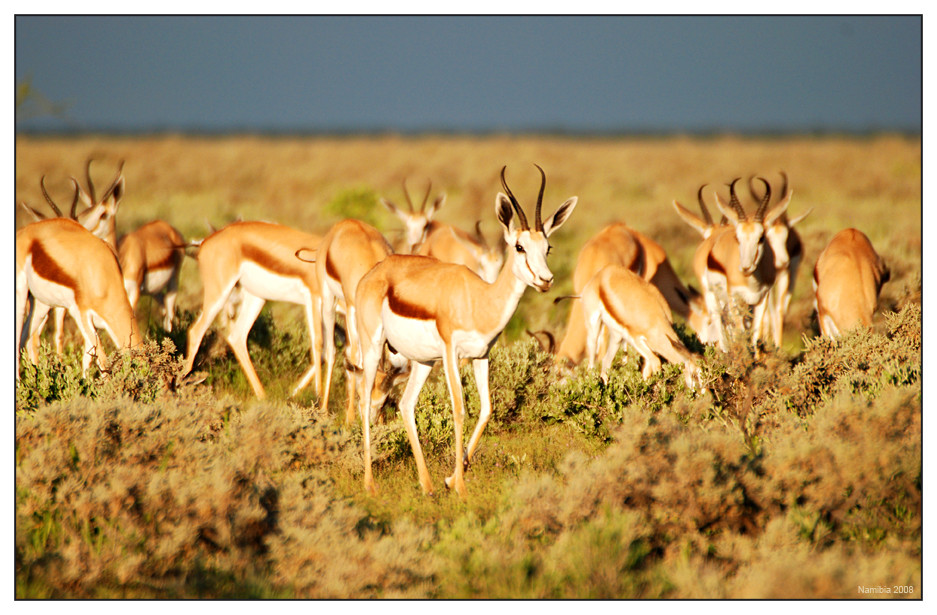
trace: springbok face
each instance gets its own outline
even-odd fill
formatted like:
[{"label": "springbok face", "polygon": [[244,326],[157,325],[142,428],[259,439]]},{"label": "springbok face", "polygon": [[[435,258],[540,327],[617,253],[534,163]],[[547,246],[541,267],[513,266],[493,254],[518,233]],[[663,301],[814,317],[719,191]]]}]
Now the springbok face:
[{"label": "springbok face", "polygon": [[[765,224],[765,237],[775,256],[774,260],[776,269],[789,267],[791,256],[788,251],[788,244],[791,228],[806,217],[812,209],[790,221],[787,216],[786,211],[774,218],[773,222]],[[786,173],[781,171],[783,182],[781,192],[783,199],[789,202],[792,196],[792,192],[788,187],[788,179]],[[749,178],[749,190],[755,200],[760,200]]]},{"label": "springbok face", "polygon": [[431,181],[428,185],[427,190],[420,208],[417,212],[414,208],[404,179],[403,186],[404,194],[407,200],[408,210],[403,210],[387,199],[381,197],[380,202],[399,218],[404,225],[405,231],[406,247],[407,253],[415,253],[416,249],[425,241],[428,227],[433,217],[444,202],[446,197],[445,192],[437,197],[427,210],[426,204],[431,190]]},{"label": "springbok face", "polygon": [[541,210],[543,194],[545,186],[545,174],[540,165],[536,165],[541,174],[542,180],[535,211],[535,226],[531,229],[523,210],[507,185],[504,175],[506,167],[501,168],[501,183],[508,195],[499,192],[496,198],[495,209],[499,222],[503,225],[504,238],[509,250],[514,250],[512,272],[515,277],[541,292],[546,292],[552,287],[553,275],[546,262],[546,258],[550,250],[547,238],[566,221],[577,204],[578,197],[573,197],[564,202],[544,224],[541,218]]},{"label": "springbok face", "polygon": [[789,204],[791,193],[788,193],[780,203],[766,213],[771,194],[770,186],[767,181],[761,177],[757,178],[765,184],[766,192],[754,216],[749,216],[743,209],[735,192],[735,183],[741,178],[737,178],[729,184],[730,192],[730,201],[727,205],[717,192],[715,196],[717,206],[734,227],[735,235],[739,245],[739,269],[746,276],[752,275],[758,266],[764,251],[766,228],[772,227],[784,212]]}]

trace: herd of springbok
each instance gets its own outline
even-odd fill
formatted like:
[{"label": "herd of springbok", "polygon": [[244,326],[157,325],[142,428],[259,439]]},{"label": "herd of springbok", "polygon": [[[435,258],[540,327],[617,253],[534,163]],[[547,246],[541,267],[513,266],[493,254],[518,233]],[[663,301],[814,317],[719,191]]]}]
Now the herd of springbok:
[{"label": "herd of springbok", "polygon": [[[509,187],[502,167],[494,208],[504,242],[487,242],[477,224],[474,235],[432,219],[446,200],[442,193],[428,206],[431,183],[418,210],[403,183],[406,210],[383,198],[381,202],[403,222],[405,233],[397,252],[377,229],[359,220],[342,220],[321,236],[265,221],[237,221],[215,231],[201,241],[189,242],[167,222],[155,220],[118,240],[115,217],[125,189],[123,163],[100,198],[95,194],[89,159],[86,169],[87,190],[73,177],[74,195],[67,217],[48,194],[43,176],[39,186],[55,215],[49,218],[25,203],[20,203],[34,220],[16,234],[17,380],[22,347],[35,363],[39,336],[51,310],[55,316],[55,351],[61,355],[65,311],[71,315],[83,339],[82,369],[86,372],[93,359],[103,370],[108,363],[97,330],[103,328],[119,350],[142,342],[133,310],[141,293],[153,295],[162,307],[164,329],[171,330],[180,269],[187,247],[197,261],[203,288],[202,310],[190,328],[182,376],[192,371],[203,336],[219,314],[225,315],[228,342],[258,399],[266,395],[248,354],[247,335],[266,301],[286,301],[303,306],[309,331],[311,363],[293,389],[294,395],[312,382],[323,411],[327,409],[336,347],[334,337],[337,313],[345,319],[346,422],[362,419],[365,487],[374,492],[370,450],[370,424],[397,379],[409,377],[398,404],[417,465],[420,485],[427,494],[434,490],[420,447],[414,412],[420,392],[434,364],[441,359],[450,394],[455,428],[455,465],[444,484],[464,496],[464,476],[492,410],[488,386],[488,354],[529,286],[546,293],[555,280],[547,262],[550,236],[569,219],[579,199],[571,196],[544,220],[541,211],[547,177],[538,164],[540,187],[531,221]],[[574,294],[565,335],[554,351],[558,365],[594,364],[600,354],[603,380],[623,342],[643,356],[645,379],[660,368],[662,359],[683,364],[686,386],[703,387],[697,361],[672,328],[674,312],[705,342],[728,352],[728,333],[748,329],[756,352],[763,337],[781,345],[783,325],[804,251],[795,225],[810,212],[788,217],[792,194],[784,173],[781,191],[773,203],[771,185],[762,177],[748,179],[748,189],[756,209],[748,214],[736,191],[737,178],[727,184],[728,200],[716,189],[712,195],[723,219],[716,224],[704,201],[704,184],[697,192],[701,218],[674,200],[676,214],[702,235],[692,262],[701,290],[682,284],[660,244],[622,222],[608,225],[582,246],[573,275]],[[882,284],[890,278],[888,269],[862,231],[846,229],[836,234],[818,258],[812,274],[820,334],[835,337],[858,325],[870,325]],[[467,445],[462,444],[464,409],[459,364],[462,359],[471,361],[480,398],[480,417]]]}]

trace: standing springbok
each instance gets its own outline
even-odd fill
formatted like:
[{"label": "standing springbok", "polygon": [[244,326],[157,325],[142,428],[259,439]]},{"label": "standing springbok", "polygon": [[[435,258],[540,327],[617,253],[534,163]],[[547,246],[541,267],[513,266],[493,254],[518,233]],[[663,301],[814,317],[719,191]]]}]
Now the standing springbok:
[{"label": "standing springbok", "polygon": [[609,265],[600,270],[586,285],[582,294],[582,303],[585,314],[588,366],[593,368],[598,352],[598,342],[603,329],[608,330],[609,340],[601,365],[601,378],[606,382],[608,371],[619,347],[625,342],[639,353],[645,359],[642,374],[645,380],[662,368],[658,355],[674,363],[682,362],[684,366],[684,379],[688,388],[702,387],[700,372],[691,353],[679,339],[674,330],[670,306],[657,288],[630,269],[617,265]]},{"label": "standing springbok", "polygon": [[[545,223],[540,216],[546,179],[543,170],[537,166],[541,174],[541,184],[532,228],[505,180],[505,167],[501,171],[501,182],[506,194],[498,192],[494,208],[509,248],[505,264],[494,283],[489,284],[465,267],[415,255],[395,255],[387,257],[362,278],[356,293],[356,320],[360,345],[359,360],[364,372],[364,399],[373,386],[377,368],[387,344],[393,356],[410,362],[410,375],[399,405],[418,470],[420,484],[425,494],[433,491],[416,430],[414,411],[419,393],[435,361],[442,359],[451,400],[454,421],[455,465],[453,474],[445,480],[446,486],[465,496],[464,473],[475,452],[491,411],[488,383],[488,354],[493,344],[513,314],[527,285],[545,293],[553,284],[553,275],[545,261],[550,248],[547,238],[566,221],[576,205],[577,197],[569,198]],[[462,432],[465,412],[458,366],[460,358],[471,358],[480,399],[480,415],[467,449],[463,451]],[[365,489],[374,492],[370,444],[370,413],[363,402],[360,409],[363,428]]]},{"label": "standing springbok", "polygon": [[[803,258],[803,244],[799,234],[794,227],[812,212],[812,208],[800,215],[789,219],[785,210],[772,224],[765,226],[765,236],[774,254],[774,263],[777,271],[774,285],[769,292],[768,315],[768,322],[775,345],[780,348],[782,343],[784,322],[795,287],[797,273]],[[782,198],[788,196],[789,191],[787,174],[781,171],[783,182],[781,192]],[[752,184],[753,178],[749,178],[749,189],[755,201],[760,201],[762,197],[758,197]]]},{"label": "standing springbok", "polygon": [[[54,218],[33,223],[16,232],[16,347],[19,354],[30,293],[34,300],[27,320],[42,319],[50,308],[62,308],[68,311],[77,324],[83,339],[82,373],[86,374],[93,356],[102,370],[106,368],[106,356],[96,332],[96,327],[103,327],[119,350],[142,342],[123,284],[117,257],[109,246],[75,221],[67,218]],[[17,379],[19,379],[19,356],[17,356]]]},{"label": "standing springbok", "polygon": [[709,216],[704,223],[674,201],[678,214],[703,234],[705,238],[694,253],[694,269],[703,288],[703,296],[718,333],[719,346],[724,352],[729,348],[726,334],[727,319],[731,318],[734,327],[741,327],[741,318],[728,316],[734,298],[753,308],[752,325],[752,343],[756,349],[763,332],[769,291],[775,280],[776,274],[773,251],[765,238],[765,228],[772,225],[784,212],[790,203],[790,191],[772,210],[767,210],[771,192],[769,182],[759,177],[766,187],[766,193],[754,216],[749,216],[743,209],[735,192],[738,177],[729,184],[730,201],[726,204],[719,194],[714,192],[717,206],[729,222],[728,226],[714,226]]},{"label": "standing springbok", "polygon": [[[360,374],[350,366],[361,364],[356,360],[358,347],[357,330],[355,326],[356,300],[355,292],[362,277],[375,265],[389,256],[393,251],[389,243],[377,229],[359,220],[349,219],[335,224],[324,236],[316,254],[314,271],[318,280],[321,299],[321,317],[324,347],[325,378],[319,406],[327,413],[330,394],[331,376],[336,350],[333,336],[337,311],[343,306],[346,320],[346,388],[347,392],[346,411],[346,425],[354,422],[356,382]],[[295,257],[305,260],[298,252]]]},{"label": "standing springbok", "polygon": [[263,399],[265,392],[250,359],[247,347],[248,334],[266,301],[285,301],[303,306],[310,337],[311,364],[292,390],[292,395],[298,394],[314,377],[316,394],[320,392],[321,304],[320,288],[315,269],[301,264],[294,255],[301,249],[315,249],[321,239],[317,236],[274,223],[249,221],[231,223],[202,240],[197,257],[203,288],[202,312],[188,330],[188,346],[182,376],[192,370],[202,338],[216,317],[226,306],[236,285],[240,288],[241,300],[235,319],[229,322],[226,340],[237,358],[256,396]]},{"label": "standing springbok", "polygon": [[857,229],[849,228],[837,233],[819,256],[813,272],[813,283],[815,294],[815,303],[821,335],[834,338],[859,325],[870,326],[882,285],[890,279],[890,271],[881,257],[877,254],[867,236]]}]

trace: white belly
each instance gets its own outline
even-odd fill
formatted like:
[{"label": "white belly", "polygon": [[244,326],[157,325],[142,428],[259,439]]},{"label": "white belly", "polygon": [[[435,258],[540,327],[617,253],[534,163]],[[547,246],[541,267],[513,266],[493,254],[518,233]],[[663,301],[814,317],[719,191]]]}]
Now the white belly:
[{"label": "white belly", "polygon": [[152,271],[148,271],[143,280],[142,289],[146,294],[154,294],[162,290],[169,282],[173,273],[173,268],[166,268]]},{"label": "white belly", "polygon": [[445,351],[445,345],[436,327],[435,321],[414,319],[398,316],[390,310],[385,298],[382,307],[382,317],[385,334],[388,342],[396,351],[409,359],[424,362],[428,362],[442,358]]},{"label": "white belly", "polygon": [[269,271],[249,261],[245,261],[241,264],[239,283],[247,292],[269,301],[283,301],[301,304],[305,304],[312,299],[308,289],[301,279],[288,276],[283,276]]},{"label": "white belly", "polygon": [[33,270],[30,258],[25,267],[27,281],[30,293],[39,301],[47,305],[54,307],[67,307],[75,304],[75,296],[74,292],[71,288],[52,282],[41,277]]}]

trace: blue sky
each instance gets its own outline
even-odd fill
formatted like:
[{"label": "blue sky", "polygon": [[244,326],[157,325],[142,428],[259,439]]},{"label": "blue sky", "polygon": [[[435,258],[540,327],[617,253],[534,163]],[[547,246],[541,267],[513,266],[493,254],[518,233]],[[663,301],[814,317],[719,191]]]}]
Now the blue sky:
[{"label": "blue sky", "polygon": [[609,16],[551,17],[327,17],[168,17],[20,16],[15,18],[15,78],[51,101],[67,104],[65,117],[52,116],[29,104],[17,109],[16,130],[215,131],[449,131],[466,132],[558,130],[572,132],[710,132],[921,130],[922,29],[920,17],[790,16],[746,17]]}]

